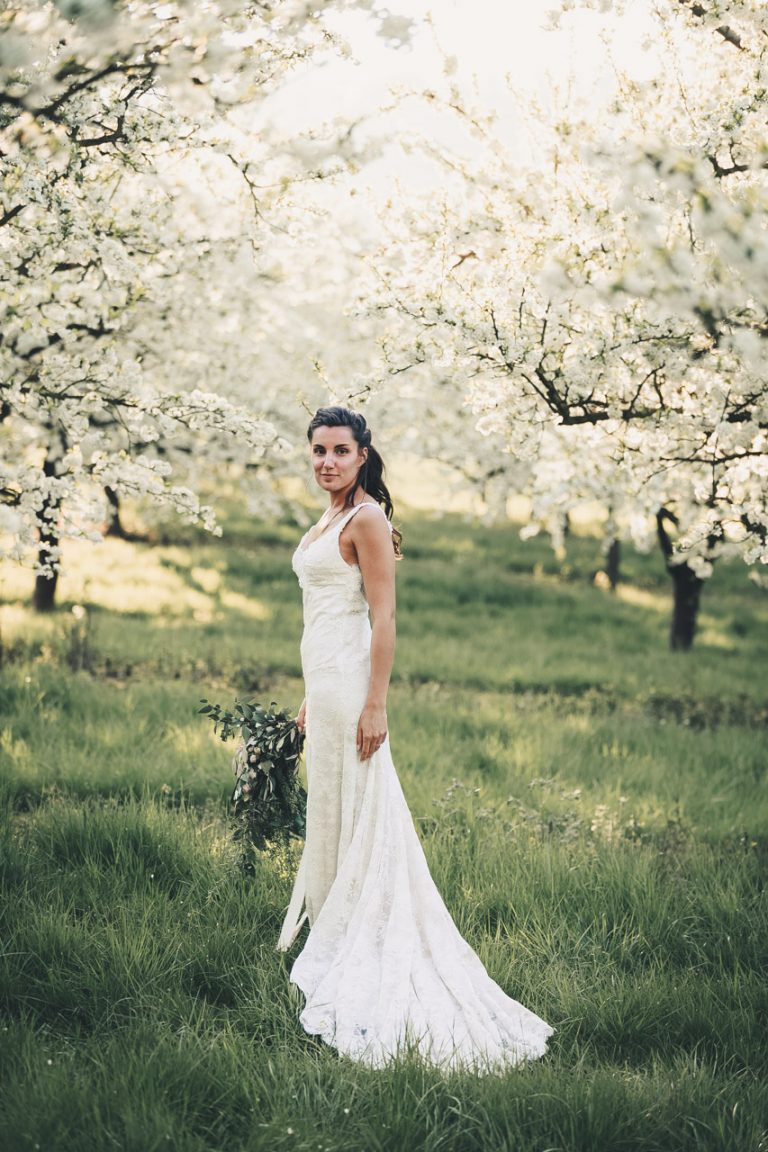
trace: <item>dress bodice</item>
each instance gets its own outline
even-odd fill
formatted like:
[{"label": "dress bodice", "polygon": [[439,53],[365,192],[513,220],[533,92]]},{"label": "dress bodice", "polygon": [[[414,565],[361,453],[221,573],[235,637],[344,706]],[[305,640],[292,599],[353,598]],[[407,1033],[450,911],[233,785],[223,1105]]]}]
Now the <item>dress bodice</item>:
[{"label": "dress bodice", "polygon": [[348,564],[343,558],[339,549],[339,538],[343,529],[362,505],[357,505],[344,515],[336,525],[308,543],[305,536],[294,553],[292,564],[303,593],[305,627],[320,615],[339,616],[349,613],[366,612],[368,607],[365,597],[361,572],[358,566]]},{"label": "dress bodice", "polygon": [[370,622],[360,566],[348,564],[340,554],[339,539],[344,528],[363,506],[374,506],[383,515],[381,507],[363,502],[353,507],[332,527],[307,544],[304,536],[293,556],[292,567],[298,578],[303,596],[304,631],[301,648],[304,676],[314,671],[335,669],[342,671],[351,664],[369,660],[370,638]]}]

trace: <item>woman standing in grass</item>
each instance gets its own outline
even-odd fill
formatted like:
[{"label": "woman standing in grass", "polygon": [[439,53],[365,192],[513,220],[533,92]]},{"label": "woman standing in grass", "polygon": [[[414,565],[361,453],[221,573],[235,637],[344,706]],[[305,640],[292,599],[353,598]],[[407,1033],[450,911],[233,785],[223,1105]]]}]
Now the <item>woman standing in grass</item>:
[{"label": "woman standing in grass", "polygon": [[309,425],[308,436],[315,479],[330,499],[326,512],[301,541],[292,561],[303,592],[304,628],[301,650],[306,696],[296,722],[305,731],[308,790],[306,842],[289,907],[277,945],[282,952],[290,948],[306,918],[311,933],[291,969],[291,980],[305,993],[302,1026],[353,1059],[378,1067],[408,1048],[444,1069],[498,1070],[544,1053],[551,1027],[507,995],[489,977],[477,955],[461,937],[433,881],[391,758],[387,733],[386,700],[395,647],[395,561],[401,537],[391,526],[392,502],[383,478],[383,465],[363,416],[341,407],[320,408]]}]

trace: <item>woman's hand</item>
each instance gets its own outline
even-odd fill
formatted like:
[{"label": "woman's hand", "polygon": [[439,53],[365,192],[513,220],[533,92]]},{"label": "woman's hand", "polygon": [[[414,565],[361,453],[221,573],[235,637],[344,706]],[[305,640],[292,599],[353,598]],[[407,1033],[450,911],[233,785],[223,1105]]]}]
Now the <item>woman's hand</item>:
[{"label": "woman's hand", "polygon": [[381,747],[387,735],[387,719],[385,705],[366,703],[359,720],[357,732],[357,749],[360,760],[366,760]]},{"label": "woman's hand", "polygon": [[303,700],[298,712],[296,719],[296,725],[301,733],[305,733],[306,721],[306,699]]}]

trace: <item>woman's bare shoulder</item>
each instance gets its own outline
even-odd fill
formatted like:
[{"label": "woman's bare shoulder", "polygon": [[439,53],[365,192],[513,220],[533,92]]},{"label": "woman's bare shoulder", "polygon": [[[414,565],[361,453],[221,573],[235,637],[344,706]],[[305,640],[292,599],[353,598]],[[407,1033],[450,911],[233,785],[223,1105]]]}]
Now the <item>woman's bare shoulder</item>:
[{"label": "woman's bare shoulder", "polygon": [[[358,506],[359,510],[356,516],[352,519],[352,525],[358,524],[358,526],[371,524],[388,525],[389,521],[383,508],[374,499],[361,501]],[[370,509],[376,509],[377,516],[371,513]]]},{"label": "woman's bare shoulder", "polygon": [[[359,510],[349,524],[350,533],[354,540],[373,541],[380,539],[390,539],[390,523],[383,508],[374,500],[363,500],[358,506]],[[376,509],[375,514],[368,509]]]},{"label": "woman's bare shoulder", "polygon": [[379,512],[383,514],[386,519],[386,514],[382,506],[372,498],[368,498],[361,501],[357,507],[361,509],[375,508]]}]

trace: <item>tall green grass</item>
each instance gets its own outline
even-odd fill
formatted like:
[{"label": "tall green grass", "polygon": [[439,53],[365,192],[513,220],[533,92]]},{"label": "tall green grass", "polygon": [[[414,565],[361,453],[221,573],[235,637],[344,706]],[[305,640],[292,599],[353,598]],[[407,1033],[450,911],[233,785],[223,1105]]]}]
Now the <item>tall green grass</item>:
[{"label": "tall green grass", "polygon": [[[299,995],[287,981],[291,960],[273,950],[299,850],[266,855],[255,878],[239,874],[226,820],[230,752],[194,713],[200,696],[229,700],[236,692],[298,706],[300,603],[289,567],[292,533],[285,525],[251,532],[241,523],[215,547],[192,534],[150,551],[135,543],[73,559],[57,616],[39,620],[14,601],[16,574],[6,575],[0,679],[0,940],[0,1146],[10,1149],[320,1150],[334,1152],[515,1150],[753,1150],[768,1148],[766,831],[765,738],[766,601],[737,568],[722,568],[707,589],[699,648],[685,657],[666,652],[667,578],[653,557],[626,557],[627,590],[615,598],[590,583],[599,555],[595,541],[572,539],[566,565],[557,564],[538,540],[522,544],[511,531],[416,519],[405,526],[409,557],[399,568],[399,649],[390,710],[394,756],[436,880],[461,930],[501,986],[554,1024],[557,1030],[546,1059],[499,1076],[442,1075],[406,1059],[378,1073],[355,1065],[302,1032]],[[88,589],[88,616],[70,611]]]}]

